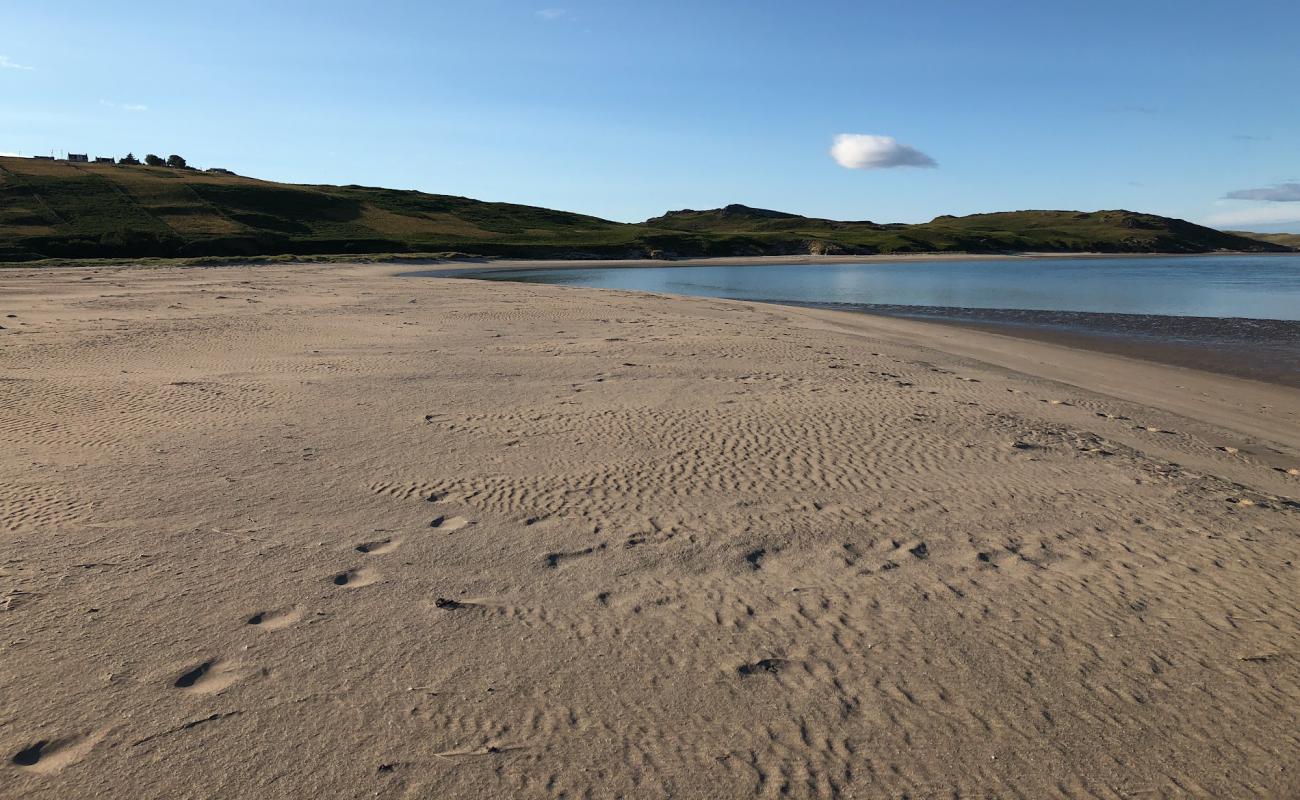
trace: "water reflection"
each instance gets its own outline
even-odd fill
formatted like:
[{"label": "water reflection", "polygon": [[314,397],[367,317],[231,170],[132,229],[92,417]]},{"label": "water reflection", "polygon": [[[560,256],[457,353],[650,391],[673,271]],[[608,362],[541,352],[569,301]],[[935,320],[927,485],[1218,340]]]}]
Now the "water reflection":
[{"label": "water reflection", "polygon": [[708,266],[615,268],[608,267],[485,273],[475,277],[544,283],[755,300],[786,300],[802,302],[1043,310],[1300,320],[1300,255],[1296,256],[1242,256],[1005,260],[811,265]]}]

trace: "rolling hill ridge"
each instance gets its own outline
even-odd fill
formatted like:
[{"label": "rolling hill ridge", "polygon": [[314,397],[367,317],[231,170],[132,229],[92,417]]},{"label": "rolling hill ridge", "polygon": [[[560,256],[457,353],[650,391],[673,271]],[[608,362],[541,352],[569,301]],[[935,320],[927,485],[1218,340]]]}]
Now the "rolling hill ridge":
[{"label": "rolling hill ridge", "polygon": [[960,252],[1286,252],[1289,246],[1210,229],[1180,220],[1126,211],[1019,211],[958,217],[942,216],[922,225],[832,221],[737,205],[706,211],[678,210],[642,223],[619,223],[590,216],[535,207],[373,187],[286,184],[189,169],[66,162],[0,157],[0,262],[19,262],[43,259],[114,258],[462,252],[475,255],[527,258],[596,258]]}]

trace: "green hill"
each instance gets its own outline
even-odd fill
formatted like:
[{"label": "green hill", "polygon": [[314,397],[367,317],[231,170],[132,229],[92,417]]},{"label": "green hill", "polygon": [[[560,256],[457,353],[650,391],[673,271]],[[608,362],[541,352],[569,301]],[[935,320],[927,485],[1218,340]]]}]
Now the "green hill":
[{"label": "green hill", "polygon": [[1254,239],[1284,246],[1294,250],[1300,250],[1300,233],[1265,233],[1241,231],[1229,231],[1229,233],[1246,238]]},{"label": "green hill", "polygon": [[1215,230],[1181,220],[1121,210],[1088,212],[1035,210],[970,215],[965,217],[941,216],[922,224],[886,224],[824,220],[735,205],[708,211],[676,211],[648,221],[646,226],[724,236],[750,235],[773,243],[795,241],[811,243],[819,252],[1029,252],[1186,253],[1220,251],[1268,252],[1285,250],[1280,246]]},{"label": "green hill", "polygon": [[292,185],[189,169],[103,164],[77,164],[36,159],[0,158],[0,261],[106,258],[461,252],[490,256],[577,258],[772,255],[808,253],[1004,252],[1023,251],[1177,252],[1286,250],[1282,245],[1236,236],[1172,219],[1123,211],[1085,213],[1036,211],[939,218],[921,225],[838,222],[737,206],[711,211],[679,211],[635,225],[541,208],[371,187]]},{"label": "green hill", "polygon": [[520,254],[568,250],[622,255],[637,235],[627,226],[586,216],[517,205],[478,202],[464,198],[366,187],[291,185],[193,170],[100,164],[72,164],[31,159],[0,158],[0,261],[50,256],[59,258],[357,253],[465,250],[486,254]]}]

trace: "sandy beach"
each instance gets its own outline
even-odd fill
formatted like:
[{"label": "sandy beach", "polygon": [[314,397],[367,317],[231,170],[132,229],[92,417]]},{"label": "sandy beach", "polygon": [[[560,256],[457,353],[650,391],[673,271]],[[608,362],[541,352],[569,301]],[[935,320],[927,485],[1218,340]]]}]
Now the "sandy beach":
[{"label": "sandy beach", "polygon": [[828,310],[563,287],[401,276],[410,264],[6,270],[0,304],[0,797],[7,798],[956,798],[1300,797],[1300,390],[965,328]]}]

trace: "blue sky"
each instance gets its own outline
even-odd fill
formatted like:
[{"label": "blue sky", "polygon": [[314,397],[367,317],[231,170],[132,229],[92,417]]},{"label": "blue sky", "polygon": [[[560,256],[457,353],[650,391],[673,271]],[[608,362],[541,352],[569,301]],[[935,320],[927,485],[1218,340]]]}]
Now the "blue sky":
[{"label": "blue sky", "polygon": [[[222,166],[253,176],[294,182],[380,185],[547,206],[632,222],[672,209],[740,203],[832,218],[916,222],[941,214],[1032,208],[1132,208],[1228,227],[1300,231],[1300,162],[1300,2],[1282,2],[968,2],[730,1],[462,0],[458,2],[299,0],[118,4],[72,0],[50,3],[0,1],[0,153],[182,154],[199,166]],[[848,140],[844,167],[829,152],[841,133],[890,138]]]}]

